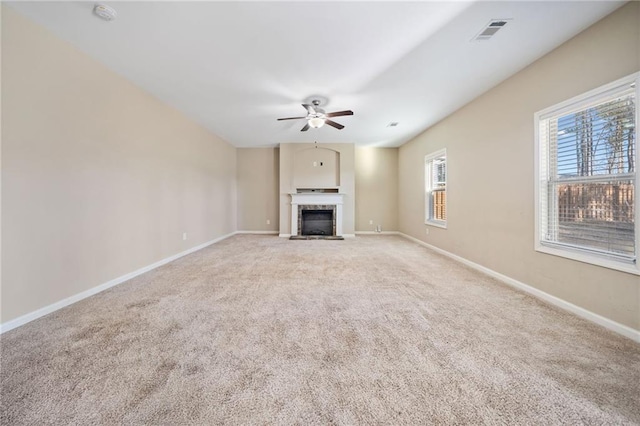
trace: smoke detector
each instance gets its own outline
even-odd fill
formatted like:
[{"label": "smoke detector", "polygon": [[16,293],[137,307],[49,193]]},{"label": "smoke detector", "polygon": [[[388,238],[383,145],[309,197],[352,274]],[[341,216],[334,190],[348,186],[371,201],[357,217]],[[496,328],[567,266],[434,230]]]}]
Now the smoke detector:
[{"label": "smoke detector", "polygon": [[94,14],[102,19],[106,21],[111,21],[115,20],[117,16],[117,12],[112,7],[102,4],[96,4],[93,10]]}]

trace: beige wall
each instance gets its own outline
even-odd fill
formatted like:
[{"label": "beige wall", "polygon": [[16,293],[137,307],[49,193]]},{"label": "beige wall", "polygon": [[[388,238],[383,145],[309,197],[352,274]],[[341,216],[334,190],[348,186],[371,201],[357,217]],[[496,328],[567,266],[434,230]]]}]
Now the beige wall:
[{"label": "beige wall", "polygon": [[[2,23],[2,322],[10,320],[236,230],[236,149],[64,42],[3,6]],[[183,231],[187,233],[187,241],[182,240]]]},{"label": "beige wall", "polygon": [[[383,231],[397,231],[398,148],[355,148],[355,163],[354,167],[355,177],[355,231],[374,231],[376,225],[381,225]],[[238,231],[278,231],[279,227],[278,217],[279,181],[279,148],[242,148],[237,150],[238,208]],[[319,161],[314,155],[307,159],[305,155],[316,150],[307,146],[292,161]],[[293,183],[293,188],[318,186],[318,182],[305,181],[304,176],[302,181]],[[334,187],[335,173],[333,169],[329,172],[332,182],[322,181],[321,187]],[[333,161],[336,151],[323,150],[323,154],[331,153],[320,157],[324,160]],[[314,173],[300,173],[315,180]],[[373,220],[374,224],[369,226],[369,220]],[[272,224],[265,224],[268,218]]]},{"label": "beige wall", "polygon": [[238,231],[268,231],[277,232],[279,225],[279,213],[278,209],[279,191],[279,148],[242,148],[237,150],[237,179],[238,201]]},{"label": "beige wall", "polygon": [[[381,226],[381,231],[398,231],[398,148],[380,148],[364,147],[355,149],[355,171],[356,175],[355,186],[356,193],[355,214],[355,228],[357,232],[375,231],[377,225]],[[373,224],[368,223],[373,220]]]},{"label": "beige wall", "polygon": [[293,158],[293,188],[336,188],[340,187],[340,153],[336,151],[322,147],[306,147],[308,148],[295,151]]},{"label": "beige wall", "polygon": [[[534,137],[533,114],[539,110],[619,78],[640,70],[640,4],[633,1],[428,130],[399,149],[399,170],[400,230],[410,235],[630,327],[640,330],[640,277],[541,253],[534,252]],[[441,148],[447,148],[448,162],[448,230],[430,227],[430,235],[425,235],[423,196],[424,156]]]},{"label": "beige wall", "polygon": [[[280,144],[280,179],[279,206],[280,210],[279,233],[286,235],[291,233],[291,198],[289,194],[296,192],[296,182],[305,182],[305,177],[295,176],[295,172],[302,169],[294,167],[296,158],[308,159],[306,155],[299,156],[301,151],[306,151],[310,149],[315,149],[315,145],[310,143],[299,143],[297,144]],[[326,150],[332,150],[339,153],[340,186],[338,191],[344,194],[343,217],[343,234],[355,234],[355,175],[354,144],[330,144],[322,143],[323,157]]]},{"label": "beige wall", "polygon": [[[2,323],[237,229],[290,233],[290,192],[295,191],[293,156],[313,144],[283,144],[282,149],[236,149],[114,73],[3,6],[2,11]],[[372,230],[378,224],[386,231],[396,229],[631,327],[640,329],[640,279],[636,276],[533,252],[533,112],[640,69],[640,5],[636,2],[626,6],[398,149],[354,148],[353,144],[322,144],[340,153],[340,190],[346,194],[344,234]],[[423,196],[423,156],[445,146],[449,154],[449,229],[430,228],[430,235],[425,235]]]}]

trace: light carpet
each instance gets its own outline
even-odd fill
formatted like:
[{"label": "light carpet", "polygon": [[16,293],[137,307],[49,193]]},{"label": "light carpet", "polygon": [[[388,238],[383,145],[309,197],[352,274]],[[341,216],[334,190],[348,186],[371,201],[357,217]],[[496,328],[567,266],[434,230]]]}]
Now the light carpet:
[{"label": "light carpet", "polygon": [[575,316],[548,305],[399,236],[364,236],[342,241],[293,241],[272,236],[237,235],[2,335],[1,340],[1,422],[6,425],[89,424],[491,424],[640,424],[640,345]]}]

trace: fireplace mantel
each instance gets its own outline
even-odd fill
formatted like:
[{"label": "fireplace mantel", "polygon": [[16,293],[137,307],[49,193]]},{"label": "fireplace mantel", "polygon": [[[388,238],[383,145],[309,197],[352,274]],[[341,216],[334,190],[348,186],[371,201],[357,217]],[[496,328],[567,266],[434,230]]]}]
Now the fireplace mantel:
[{"label": "fireplace mantel", "polygon": [[341,193],[313,193],[307,192],[303,193],[290,193],[291,199],[291,235],[299,235],[298,224],[298,205],[336,205],[336,236],[342,236],[343,230],[342,222],[343,214],[343,198],[345,194]]}]

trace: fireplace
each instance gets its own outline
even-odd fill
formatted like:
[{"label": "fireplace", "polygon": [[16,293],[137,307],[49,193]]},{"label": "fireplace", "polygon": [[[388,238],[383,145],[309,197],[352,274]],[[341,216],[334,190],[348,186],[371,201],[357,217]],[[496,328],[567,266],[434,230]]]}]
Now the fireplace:
[{"label": "fireplace", "polygon": [[336,223],[335,206],[325,205],[299,205],[298,207],[299,211],[298,218],[299,223],[298,228],[300,231],[300,235],[319,236],[336,236]]},{"label": "fireplace", "polygon": [[342,218],[343,194],[333,192],[315,191],[313,192],[307,192],[291,194],[291,238],[303,239],[316,238],[343,239],[342,234]]}]

